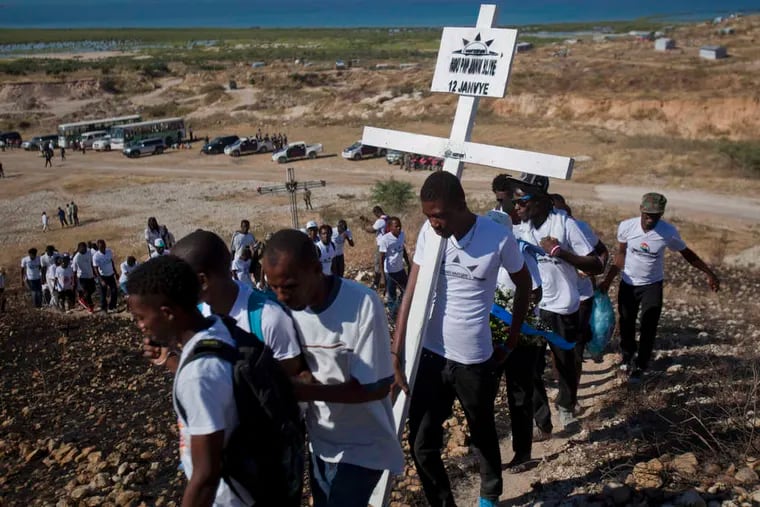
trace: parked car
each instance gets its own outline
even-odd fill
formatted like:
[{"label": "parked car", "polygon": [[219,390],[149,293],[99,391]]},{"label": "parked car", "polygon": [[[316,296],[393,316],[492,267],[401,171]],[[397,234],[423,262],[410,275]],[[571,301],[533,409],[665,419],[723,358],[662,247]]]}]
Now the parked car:
[{"label": "parked car", "polygon": [[386,156],[387,149],[362,144],[360,140],[348,147],[344,149],[342,153],[342,158],[353,160],[360,160],[364,158],[377,157],[381,157]]},{"label": "parked car", "polygon": [[237,135],[228,135],[226,136],[220,136],[213,139],[208,143],[201,148],[201,152],[208,155],[215,154],[219,154],[224,153],[224,149],[228,146],[232,145],[240,139]]},{"label": "parked car", "polygon": [[403,152],[395,150],[388,150],[385,157],[388,164],[394,165],[394,164],[398,165],[402,164]]},{"label": "parked car", "polygon": [[6,146],[21,146],[22,142],[22,136],[17,132],[13,131],[4,132],[0,133],[0,139],[4,144]]},{"label": "parked car", "polygon": [[102,138],[95,140],[92,144],[92,149],[96,151],[111,151],[111,139],[109,135]]},{"label": "parked car", "polygon": [[80,146],[87,148],[93,148],[93,144],[96,140],[104,138],[109,135],[108,131],[102,130],[100,131],[94,131],[88,132],[81,134],[80,139]]},{"label": "parked car", "polygon": [[268,140],[263,140],[259,141],[254,138],[245,138],[245,137],[224,148],[224,153],[230,156],[237,157],[244,155],[255,153],[265,153],[263,152],[273,151],[274,147],[273,143]]},{"label": "parked car", "polygon": [[47,146],[52,142],[55,149],[58,145],[58,134],[51,134],[53,135],[36,136],[29,140],[23,142],[21,145],[22,148],[27,151],[39,151],[41,147]]},{"label": "parked car", "polygon": [[272,160],[281,163],[285,163],[291,160],[306,158],[316,158],[318,154],[323,151],[323,144],[307,144],[304,142],[289,143],[287,146],[276,152],[272,156]]},{"label": "parked car", "polygon": [[150,139],[145,139],[131,144],[122,150],[124,155],[130,158],[137,158],[144,155],[151,155],[149,154],[157,155],[163,153],[166,148],[164,140],[160,138],[154,138]]}]

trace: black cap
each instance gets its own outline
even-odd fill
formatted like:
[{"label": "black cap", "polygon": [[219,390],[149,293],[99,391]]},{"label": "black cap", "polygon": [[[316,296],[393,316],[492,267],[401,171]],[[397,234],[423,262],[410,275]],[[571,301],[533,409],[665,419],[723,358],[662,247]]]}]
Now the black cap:
[{"label": "black cap", "polygon": [[541,190],[543,193],[547,193],[549,185],[549,180],[547,176],[538,175],[527,173],[521,173],[519,179],[521,182],[526,183]]}]

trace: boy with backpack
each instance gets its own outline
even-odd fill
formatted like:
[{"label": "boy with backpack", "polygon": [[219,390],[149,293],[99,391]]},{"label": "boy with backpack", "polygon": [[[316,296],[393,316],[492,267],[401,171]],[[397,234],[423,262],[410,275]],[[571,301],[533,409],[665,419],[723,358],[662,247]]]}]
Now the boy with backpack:
[{"label": "boy with backpack", "polygon": [[[127,280],[128,306],[140,330],[156,345],[169,349],[182,348],[173,388],[174,404],[180,426],[180,458],[189,481],[183,495],[182,505],[244,506],[253,504],[263,507],[296,506],[300,500],[300,469],[289,467],[297,472],[286,477],[283,471],[287,465],[281,458],[287,454],[297,457],[304,449],[296,445],[291,448],[282,446],[282,437],[298,418],[298,408],[285,374],[271,355],[271,350],[247,333],[237,328],[230,319],[216,315],[204,318],[197,305],[202,283],[193,268],[183,260],[171,255],[154,258],[136,268]],[[295,488],[288,480],[295,476]]]}]

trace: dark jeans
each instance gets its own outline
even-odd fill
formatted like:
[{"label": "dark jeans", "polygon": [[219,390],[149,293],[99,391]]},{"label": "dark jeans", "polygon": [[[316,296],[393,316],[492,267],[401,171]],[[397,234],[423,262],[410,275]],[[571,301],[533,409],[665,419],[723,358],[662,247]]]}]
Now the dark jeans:
[{"label": "dark jeans", "polygon": [[408,277],[406,271],[402,269],[401,271],[390,273],[386,273],[386,294],[388,303],[395,303],[397,298],[397,288],[402,298],[407,285]]},{"label": "dark jeans", "polygon": [[383,470],[375,470],[347,463],[327,463],[312,454],[310,462],[311,489],[314,507],[367,507],[372,493],[382,475]]},{"label": "dark jeans", "polygon": [[[577,393],[579,381],[576,373],[577,367],[577,360],[576,347],[570,350],[563,350],[550,343],[549,347],[552,353],[555,367],[557,371],[559,392],[556,403],[561,408],[572,411],[577,401]],[[540,429],[547,430],[545,426],[550,419],[550,409],[543,380],[543,370],[545,366],[544,354],[542,353],[537,365],[534,377],[534,409],[536,413],[536,422]],[[540,309],[540,318],[550,326],[553,332],[561,336],[567,341],[576,343],[578,335],[578,316],[577,312],[567,315],[562,315]]]},{"label": "dark jeans", "polygon": [[[109,276],[101,276],[100,299],[100,306],[102,311],[106,311],[106,309],[112,310],[117,308],[118,290],[115,275],[111,275]],[[106,304],[106,297],[108,295],[108,301]],[[105,287],[102,285],[105,284]]]},{"label": "dark jeans", "polygon": [[[652,353],[663,302],[663,285],[662,281],[652,284],[640,286],[633,286],[621,281],[618,296],[619,323],[621,340],[621,347],[624,361],[629,362],[637,352],[636,364],[639,368],[647,369]],[[641,311],[640,324],[640,338],[637,351],[637,344],[635,339],[636,321],[639,310]]]},{"label": "dark jeans", "polygon": [[593,304],[593,297],[580,302],[580,306],[578,312],[578,321],[579,325],[578,336],[578,344],[575,348],[576,358],[576,375],[579,382],[582,374],[583,360],[584,351],[586,346],[592,339],[592,332],[590,323]]},{"label": "dark jeans", "polygon": [[334,257],[332,263],[333,261],[333,273],[342,278],[345,272],[345,258],[343,254]]},{"label": "dark jeans", "polygon": [[30,291],[31,296],[33,304],[36,308],[41,308],[43,299],[42,294],[42,284],[41,280],[31,280],[27,279],[27,285]]},{"label": "dark jeans", "polygon": [[81,286],[82,292],[82,296],[86,304],[89,308],[93,308],[94,306],[93,298],[92,297],[96,289],[96,283],[94,278],[79,278],[79,282]]},{"label": "dark jeans", "polygon": [[512,432],[512,447],[516,456],[526,455],[530,456],[532,451],[533,423],[533,393],[534,389],[533,377],[539,355],[546,349],[535,345],[520,345],[510,355],[505,365],[505,372],[508,402]]},{"label": "dark jeans", "polygon": [[492,359],[480,364],[466,365],[449,360],[423,348],[411,401],[409,416],[409,440],[412,457],[421,480],[428,503],[433,507],[456,506],[450,484],[441,456],[443,441],[443,422],[451,416],[455,397],[461,402],[471,434],[471,442],[477,451],[480,467],[480,496],[490,500],[497,501],[503,487],[501,472],[501,457],[494,417],[494,402],[500,377],[501,370]]}]

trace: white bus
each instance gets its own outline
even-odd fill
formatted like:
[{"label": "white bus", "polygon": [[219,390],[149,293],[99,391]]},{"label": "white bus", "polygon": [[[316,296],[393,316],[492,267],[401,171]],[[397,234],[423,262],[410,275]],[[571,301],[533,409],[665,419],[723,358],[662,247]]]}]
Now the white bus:
[{"label": "white bus", "polygon": [[185,123],[183,118],[178,117],[154,120],[115,126],[110,131],[111,136],[110,141],[112,150],[120,150],[132,143],[149,138],[158,138],[163,139],[167,146],[178,144],[185,139]]},{"label": "white bus", "polygon": [[83,133],[103,130],[107,130],[116,125],[138,122],[142,120],[140,115],[130,115],[128,116],[82,121],[74,123],[62,124],[58,126],[59,146],[68,148],[72,146],[74,140],[79,140],[80,135]]}]

